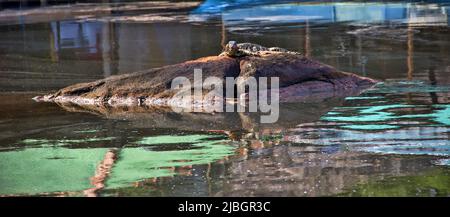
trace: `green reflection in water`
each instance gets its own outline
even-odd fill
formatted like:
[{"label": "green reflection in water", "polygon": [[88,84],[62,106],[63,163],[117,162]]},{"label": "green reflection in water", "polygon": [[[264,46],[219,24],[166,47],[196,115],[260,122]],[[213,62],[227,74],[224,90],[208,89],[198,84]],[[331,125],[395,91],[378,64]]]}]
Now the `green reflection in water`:
[{"label": "green reflection in water", "polygon": [[330,111],[331,112],[327,112],[326,115],[339,115],[342,113],[338,112]]},{"label": "green reflection in water", "polygon": [[200,142],[204,140],[218,138],[225,138],[224,136],[214,135],[165,135],[161,136],[145,137],[144,138],[137,142],[137,144],[144,145],[150,145],[167,144],[188,143],[195,143]]},{"label": "green reflection in water", "polygon": [[[320,119],[323,121],[334,122],[327,125],[335,127],[334,133],[327,132],[322,130],[321,135],[329,135],[332,138],[322,138],[320,142],[335,144],[340,142],[356,146],[358,150],[387,154],[423,155],[450,156],[450,143],[446,135],[450,125],[450,104],[427,104],[430,102],[421,99],[428,97],[430,92],[441,92],[446,93],[450,92],[450,86],[442,86],[430,85],[422,81],[397,81],[395,82],[388,82],[379,84],[374,88],[364,93],[360,96],[346,98],[346,106],[334,108],[332,112],[329,112]],[[382,103],[376,100],[358,101],[354,99],[376,99],[383,98],[388,102]],[[406,98],[406,101],[410,104],[404,104]]]},{"label": "green reflection in water", "polygon": [[104,156],[107,150],[104,148],[82,149],[72,149],[57,147],[51,148],[30,148],[18,151],[0,152],[0,194],[25,194],[30,195],[48,192],[62,192],[79,191],[93,187],[90,185],[90,177],[94,175],[97,166]]},{"label": "green reflection in water", "polygon": [[98,130],[95,129],[91,130],[84,130],[74,131],[74,133],[81,133],[79,134],[84,133],[95,133],[100,131]]},{"label": "green reflection in water", "polygon": [[419,114],[407,115],[399,116],[399,118],[428,118],[432,119],[436,122],[446,125],[450,126],[450,105],[433,105],[434,108],[438,108],[432,113],[424,114]]},{"label": "green reflection in water", "polygon": [[427,173],[415,176],[392,177],[382,180],[375,181],[371,180],[367,183],[358,185],[353,189],[348,192],[338,195],[339,196],[366,196],[381,197],[404,196],[450,196],[450,181],[449,183],[450,172],[448,169],[440,168],[431,171]]},{"label": "green reflection in water", "polygon": [[394,113],[385,111],[383,110],[402,108],[409,108],[416,107],[412,105],[396,104],[391,105],[373,106],[366,106],[344,107],[340,107],[339,110],[352,110],[356,111],[359,115],[355,115],[349,114],[349,116],[332,116],[326,115],[320,118],[322,120],[328,121],[349,122],[369,122],[386,121],[391,119],[398,118]]},{"label": "green reflection in water", "polygon": [[345,100],[361,100],[376,99],[382,99],[385,97],[379,96],[356,96],[352,97],[346,97]]},{"label": "green reflection in water", "polygon": [[[345,113],[333,112],[329,112],[324,116],[320,119],[325,121],[346,122],[386,122],[390,120],[397,119],[414,119],[425,118],[434,122],[448,126],[450,126],[450,105],[446,104],[431,105],[432,109],[431,113],[421,114],[401,115],[397,115],[394,113],[385,110],[402,108],[425,107],[425,105],[413,105],[394,104],[390,105],[382,105],[366,106],[344,107],[336,108],[339,110],[345,111]],[[343,128],[356,129],[377,129],[376,125],[372,125],[346,125],[342,126]],[[391,125],[383,125],[379,128],[387,127],[383,129],[391,129],[395,128]],[[357,115],[353,114],[357,112]]]},{"label": "green reflection in water", "polygon": [[[118,155],[119,158],[112,170],[112,172],[106,183],[106,188],[109,189],[129,186],[134,182],[156,177],[172,176],[176,173],[171,167],[205,164],[219,160],[234,153],[235,147],[225,142],[228,140],[217,140],[223,136],[201,135],[190,135],[188,136],[165,136],[147,137],[142,139],[137,143],[148,145],[163,145],[179,143],[192,143],[190,149],[184,150],[162,151],[155,151],[144,148],[146,147],[126,148],[122,149]],[[204,141],[207,139],[216,139],[216,140]]]},{"label": "green reflection in water", "polygon": [[345,125],[340,127],[349,129],[364,130],[381,130],[394,129],[399,128],[399,126],[389,125],[385,124],[373,125],[370,124],[366,125]]}]

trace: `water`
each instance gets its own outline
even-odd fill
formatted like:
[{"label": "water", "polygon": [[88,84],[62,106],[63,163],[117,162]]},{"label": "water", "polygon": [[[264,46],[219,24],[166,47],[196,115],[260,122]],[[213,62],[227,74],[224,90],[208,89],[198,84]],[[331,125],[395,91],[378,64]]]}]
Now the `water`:
[{"label": "water", "polygon": [[[203,2],[171,3],[77,4],[15,10],[8,8],[0,11],[0,195],[129,196],[412,196],[450,196],[450,139],[450,75],[450,1],[428,1],[424,3],[411,1],[358,3],[339,2],[251,1],[209,1]],[[329,98],[322,101],[285,103],[281,105],[280,121],[269,125],[261,125],[253,114],[181,114],[129,108],[115,109],[96,108],[86,109],[33,102],[31,97],[72,84],[179,62],[218,53],[228,40],[247,41],[268,46],[278,46],[297,51],[342,70],[379,79],[383,82],[358,96]]]}]

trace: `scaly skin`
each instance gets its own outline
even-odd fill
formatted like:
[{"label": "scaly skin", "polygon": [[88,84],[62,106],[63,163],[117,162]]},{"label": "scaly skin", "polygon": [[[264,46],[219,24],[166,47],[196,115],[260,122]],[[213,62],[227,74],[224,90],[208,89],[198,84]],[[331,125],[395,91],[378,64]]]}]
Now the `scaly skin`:
[{"label": "scaly skin", "polygon": [[239,57],[250,56],[261,56],[260,53],[263,52],[277,52],[288,53],[292,54],[301,55],[300,53],[296,52],[289,51],[283,48],[277,47],[272,47],[268,48],[257,44],[249,43],[243,43],[237,44],[237,42],[235,41],[229,41],[227,45],[225,46],[224,50],[219,56]]}]

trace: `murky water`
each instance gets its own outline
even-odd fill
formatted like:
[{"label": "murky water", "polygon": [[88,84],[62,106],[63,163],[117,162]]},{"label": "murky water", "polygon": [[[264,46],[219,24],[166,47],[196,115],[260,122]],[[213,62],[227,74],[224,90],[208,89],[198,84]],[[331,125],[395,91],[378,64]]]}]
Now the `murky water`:
[{"label": "murky water", "polygon": [[[32,8],[24,10],[2,9],[0,13],[0,195],[141,196],[394,196],[450,196],[450,75],[450,1],[430,1],[423,3],[411,1],[363,3],[332,2],[318,3],[287,1],[206,1],[202,2],[173,3],[82,4]],[[109,110],[98,108],[89,111],[32,101],[30,97],[75,83],[156,67],[219,53],[223,44],[231,39],[288,48],[343,70],[379,79],[384,81],[358,96],[330,98],[322,101],[286,103],[281,105],[280,120],[274,124],[262,126],[252,114],[180,114],[121,109]]]}]

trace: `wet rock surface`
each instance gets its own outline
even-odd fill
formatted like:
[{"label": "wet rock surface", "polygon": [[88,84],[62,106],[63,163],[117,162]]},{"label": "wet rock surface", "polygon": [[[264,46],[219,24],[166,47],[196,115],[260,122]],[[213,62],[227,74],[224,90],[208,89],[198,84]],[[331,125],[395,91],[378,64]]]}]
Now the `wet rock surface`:
[{"label": "wet rock surface", "polygon": [[[355,94],[355,91],[367,88],[376,83],[375,80],[340,71],[332,67],[313,60],[296,53],[285,51],[274,51],[263,49],[250,55],[245,55],[238,57],[231,57],[224,55],[207,57],[154,69],[110,77],[92,82],[75,84],[48,95],[34,97],[38,101],[47,101],[80,105],[137,106],[143,105],[157,107],[171,106],[177,100],[173,97],[179,90],[170,89],[172,80],[178,77],[185,77],[193,83],[194,79],[194,69],[202,69],[203,78],[212,76],[220,78],[225,82],[225,78],[230,77],[236,78],[240,77],[245,79],[264,77],[270,78],[278,77],[280,82],[280,101],[296,100],[303,98],[315,98],[331,97],[335,93],[350,95]],[[223,87],[227,87],[224,82]]]}]

